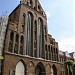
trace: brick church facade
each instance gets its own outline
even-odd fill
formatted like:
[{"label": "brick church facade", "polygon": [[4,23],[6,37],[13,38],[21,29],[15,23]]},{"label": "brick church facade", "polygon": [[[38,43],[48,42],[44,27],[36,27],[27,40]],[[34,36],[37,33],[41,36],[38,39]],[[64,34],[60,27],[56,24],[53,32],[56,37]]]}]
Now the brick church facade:
[{"label": "brick church facade", "polygon": [[57,43],[53,37],[49,34],[48,35],[47,22],[47,18],[45,13],[41,6],[41,5],[38,0],[22,0],[19,5],[15,8],[9,16],[8,23],[7,27],[5,40],[4,47],[3,55],[4,55],[3,63],[2,68],[2,75],[60,75],[61,71],[60,65],[59,54],[58,41]]}]

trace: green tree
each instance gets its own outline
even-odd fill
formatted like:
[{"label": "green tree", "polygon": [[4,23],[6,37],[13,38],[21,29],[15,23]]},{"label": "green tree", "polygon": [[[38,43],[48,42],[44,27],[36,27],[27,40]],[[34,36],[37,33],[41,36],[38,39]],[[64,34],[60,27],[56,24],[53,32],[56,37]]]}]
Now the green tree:
[{"label": "green tree", "polygon": [[73,62],[73,75],[75,74],[75,62]]},{"label": "green tree", "polygon": [[66,61],[65,62],[65,63],[67,67],[68,75],[73,75],[73,67],[72,69],[73,65],[73,61],[72,60],[68,60]]}]

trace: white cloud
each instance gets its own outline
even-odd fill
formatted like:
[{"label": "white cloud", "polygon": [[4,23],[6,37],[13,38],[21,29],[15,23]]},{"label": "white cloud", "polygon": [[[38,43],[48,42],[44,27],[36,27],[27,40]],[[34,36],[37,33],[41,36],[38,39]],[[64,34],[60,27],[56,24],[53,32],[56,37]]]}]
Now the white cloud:
[{"label": "white cloud", "polygon": [[48,11],[46,12],[47,18],[47,23],[49,23],[49,18],[53,15],[51,15],[50,11]]},{"label": "white cloud", "polygon": [[59,44],[59,49],[63,51],[74,52],[75,52],[74,47],[74,38],[69,38],[71,39],[65,39],[58,42]]},{"label": "white cloud", "polygon": [[46,12],[47,18],[47,19],[51,17],[51,13],[48,11]]}]

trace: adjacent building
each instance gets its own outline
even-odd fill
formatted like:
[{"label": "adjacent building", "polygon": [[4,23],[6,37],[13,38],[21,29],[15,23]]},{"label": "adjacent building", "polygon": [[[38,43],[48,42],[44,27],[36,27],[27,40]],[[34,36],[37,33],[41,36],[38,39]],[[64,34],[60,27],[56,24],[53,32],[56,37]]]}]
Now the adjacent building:
[{"label": "adjacent building", "polygon": [[2,67],[1,69],[2,65],[3,55],[3,50],[5,37],[6,30],[8,21],[8,17],[6,16],[1,16],[0,19],[0,75],[1,75],[1,71]]},{"label": "adjacent building", "polygon": [[[59,75],[67,75],[67,70],[65,62],[67,60],[71,60],[75,62],[75,52],[70,53],[66,52],[68,51],[64,52],[60,50],[59,52],[59,56],[60,66],[61,74]],[[74,72],[73,75],[75,74],[75,70],[74,68]],[[75,68],[75,66],[73,67]]]}]

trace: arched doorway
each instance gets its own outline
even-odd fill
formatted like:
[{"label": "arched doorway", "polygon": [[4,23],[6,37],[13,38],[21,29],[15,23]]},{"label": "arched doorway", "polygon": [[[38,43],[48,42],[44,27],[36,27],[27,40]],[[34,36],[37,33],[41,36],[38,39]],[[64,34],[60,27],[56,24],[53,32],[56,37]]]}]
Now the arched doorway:
[{"label": "arched doorway", "polygon": [[55,65],[53,65],[51,69],[51,75],[57,75],[57,70]]},{"label": "arched doorway", "polygon": [[35,72],[35,75],[46,75],[45,72],[45,67],[44,66],[41,62],[37,64],[39,65],[36,66]]},{"label": "arched doorway", "polygon": [[25,69],[24,64],[20,61],[19,61],[16,66],[15,75],[25,75]]},{"label": "arched doorway", "polygon": [[48,63],[46,66],[46,75],[51,75],[51,67]]},{"label": "arched doorway", "polygon": [[35,75],[34,72],[35,74],[35,69],[34,64],[31,60],[29,63],[28,61],[27,68],[27,75]]}]

